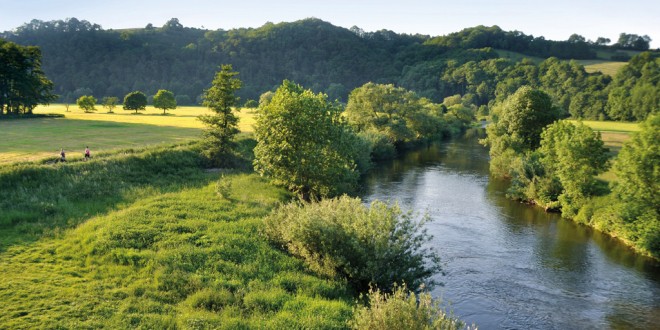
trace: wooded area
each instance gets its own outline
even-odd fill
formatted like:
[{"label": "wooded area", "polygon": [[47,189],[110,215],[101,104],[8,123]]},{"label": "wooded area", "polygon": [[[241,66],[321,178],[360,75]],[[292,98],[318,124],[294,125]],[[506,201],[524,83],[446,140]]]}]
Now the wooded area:
[{"label": "wooded area", "polygon": [[[345,29],[317,19],[307,19],[290,23],[268,23],[258,28],[213,31],[183,27],[175,17],[159,28],[150,24],[141,29],[107,30],[85,20],[70,19],[46,22],[34,20],[0,36],[21,45],[39,46],[43,54],[43,70],[54,83],[54,93],[60,95],[60,102],[72,103],[83,95],[123,98],[128,92],[141,91],[150,97],[161,89],[173,91],[178,105],[200,104],[203,93],[221,63],[230,63],[240,75],[244,85],[237,95],[244,102],[258,99],[263,92],[273,91],[285,78],[344,102],[352,90],[368,82],[396,85],[413,91],[435,102],[442,102],[444,98],[459,94],[478,106],[491,106],[525,85],[543,89],[568,113],[576,117],[595,119],[642,120],[658,101],[658,85],[653,73],[658,71],[658,52],[635,56],[624,72],[612,77],[598,73],[587,73],[579,63],[564,61],[570,59],[595,59],[600,51],[607,50],[610,57],[628,60],[631,55],[617,50],[647,50],[650,40],[648,36],[622,34],[617,43],[607,47],[608,40],[587,41],[577,34],[565,41],[552,41],[515,31],[507,32],[497,27],[478,26],[440,37],[400,34],[385,30],[366,32],[357,27]],[[549,59],[543,61],[505,58],[505,51]]]}]

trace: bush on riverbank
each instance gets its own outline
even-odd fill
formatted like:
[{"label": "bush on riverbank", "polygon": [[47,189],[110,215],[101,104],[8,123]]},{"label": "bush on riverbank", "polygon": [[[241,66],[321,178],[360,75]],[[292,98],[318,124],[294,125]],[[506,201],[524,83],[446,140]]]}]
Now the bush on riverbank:
[{"label": "bush on riverbank", "polygon": [[364,206],[359,198],[343,197],[325,200],[315,203],[303,204],[291,203],[283,206],[265,219],[265,232],[269,239],[305,261],[311,270],[319,274],[335,278],[345,277],[357,292],[365,292],[371,284],[387,292],[392,291],[394,283],[406,283],[413,287],[418,287],[422,284],[433,285],[431,277],[440,270],[439,258],[432,249],[423,246],[432,238],[423,228],[428,219],[424,218],[420,221],[413,219],[412,214],[402,212],[397,205],[389,206],[383,202],[375,201],[368,207]]},{"label": "bush on riverbank", "polygon": [[475,325],[468,327],[463,322],[446,313],[437,301],[432,299],[431,295],[427,292],[416,293],[409,291],[405,284],[400,286],[394,286],[392,293],[386,293],[374,288],[370,289],[367,295],[368,300],[366,305],[357,307],[354,311],[354,317],[350,323],[352,329],[376,329],[387,330],[410,329],[436,329],[440,330],[477,329]]}]

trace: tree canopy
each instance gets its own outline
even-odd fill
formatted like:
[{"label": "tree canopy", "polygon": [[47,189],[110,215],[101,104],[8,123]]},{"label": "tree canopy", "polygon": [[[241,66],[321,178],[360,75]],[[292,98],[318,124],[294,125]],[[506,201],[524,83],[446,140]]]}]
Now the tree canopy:
[{"label": "tree canopy", "polygon": [[166,110],[172,109],[176,109],[177,105],[176,100],[174,94],[170,91],[161,89],[155,94],[153,102],[155,108],[163,109],[163,114],[166,114]]},{"label": "tree canopy", "polygon": [[0,115],[7,114],[18,114],[31,113],[34,108],[39,104],[47,104],[55,100],[57,96],[52,94],[53,84],[46,76],[42,70],[41,65],[42,56],[39,47],[28,46],[24,47],[14,43],[0,39],[0,82]]},{"label": "tree canopy", "polygon": [[123,110],[135,110],[137,114],[139,110],[145,110],[147,103],[147,97],[143,92],[139,91],[135,91],[128,94],[124,97]]},{"label": "tree canopy", "polygon": [[78,98],[76,102],[80,109],[83,109],[85,113],[86,112],[94,111],[96,110],[95,106],[97,102],[96,98],[92,96],[88,95],[85,95]]},{"label": "tree canopy", "polygon": [[355,161],[354,136],[341,115],[342,109],[334,103],[329,102],[324,94],[315,94],[310,90],[292,82],[285,80],[275,93],[270,102],[260,107],[255,127],[255,134],[257,145],[254,150],[255,156],[254,165],[257,172],[270,177],[277,183],[286,187],[305,200],[334,196],[354,190],[359,176]]},{"label": "tree canopy", "polygon": [[203,104],[208,107],[215,113],[214,115],[200,116],[199,118],[207,127],[203,135],[204,143],[203,154],[210,160],[212,164],[220,166],[230,165],[231,153],[234,148],[233,141],[235,135],[239,132],[238,125],[238,118],[233,112],[232,107],[236,107],[239,99],[235,94],[237,90],[241,88],[242,83],[239,79],[235,77],[239,73],[234,71],[231,65],[222,65],[212,82],[212,86],[205,91]]}]

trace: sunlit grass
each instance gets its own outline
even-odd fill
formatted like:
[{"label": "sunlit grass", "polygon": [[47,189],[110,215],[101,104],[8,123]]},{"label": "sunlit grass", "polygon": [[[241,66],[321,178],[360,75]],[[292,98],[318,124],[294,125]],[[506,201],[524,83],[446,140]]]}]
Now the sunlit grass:
[{"label": "sunlit grass", "polygon": [[[206,107],[180,107],[163,115],[161,110],[150,107],[138,113],[122,110],[120,106],[112,113],[107,113],[105,109],[97,105],[98,111],[86,113],[73,104],[67,112],[63,104],[49,105],[35,108],[35,114],[63,114],[65,118],[45,118],[8,120],[0,121],[0,127],[3,137],[0,141],[0,164],[24,161],[32,161],[48,158],[57,159],[61,148],[68,152],[67,159],[81,159],[86,146],[90,147],[92,154],[119,149],[186,142],[200,137],[203,125],[196,117],[211,113]],[[239,127],[242,132],[252,132],[255,119],[253,110],[243,109],[239,113]]]},{"label": "sunlit grass", "polygon": [[600,72],[614,77],[621,68],[627,64],[627,62],[620,62],[600,60],[581,60],[577,61],[584,65],[585,69],[588,73]]}]

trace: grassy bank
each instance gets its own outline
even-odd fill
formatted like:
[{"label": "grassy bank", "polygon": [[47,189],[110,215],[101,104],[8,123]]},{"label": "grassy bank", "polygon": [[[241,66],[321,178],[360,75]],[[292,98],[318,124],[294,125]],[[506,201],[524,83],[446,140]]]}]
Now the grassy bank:
[{"label": "grassy bank", "polygon": [[352,314],[352,296],[343,282],[320,278],[307,272],[302,262],[269,245],[261,234],[262,218],[281,202],[290,198],[285,191],[273,187],[257,176],[246,173],[223,173],[228,199],[217,194],[218,173],[206,173],[199,165],[198,155],[190,145],[113,154],[88,162],[52,165],[46,164],[3,166],[1,172],[0,271],[3,275],[0,291],[3,312],[0,316],[0,328],[54,328],[85,329],[108,328],[144,328],[153,329],[176,328],[343,328]]},{"label": "grassy bank", "polygon": [[[86,113],[75,106],[70,106],[68,113],[63,105],[38,106],[34,112],[38,114],[61,114],[65,118],[42,118],[7,120],[0,120],[0,129],[3,133],[3,138],[0,142],[0,165],[22,161],[32,161],[44,159],[57,159],[61,148],[68,152],[67,157],[71,159],[81,159],[85,146],[89,146],[93,153],[111,151],[119,149],[187,142],[199,138],[203,127],[202,123],[196,118],[200,115],[209,114],[209,109],[202,107],[183,107],[169,111],[167,115],[163,115],[161,110],[150,107],[139,113],[117,109],[111,114],[101,108],[96,112]],[[251,132],[254,121],[254,112],[244,108],[240,113],[240,128],[242,132]]]}]

